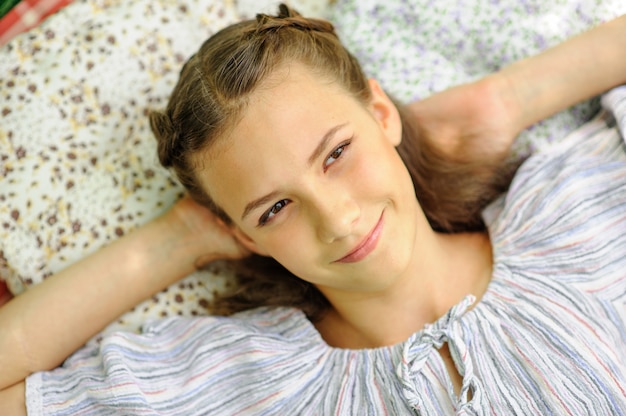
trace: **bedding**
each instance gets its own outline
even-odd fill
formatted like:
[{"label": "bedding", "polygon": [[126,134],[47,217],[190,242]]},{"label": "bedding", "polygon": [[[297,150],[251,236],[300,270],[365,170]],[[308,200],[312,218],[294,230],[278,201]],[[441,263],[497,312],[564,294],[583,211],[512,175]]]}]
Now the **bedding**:
[{"label": "bedding", "polygon": [[[210,34],[232,22],[269,8],[274,2],[195,0],[77,0],[28,32],[15,37],[0,49],[0,276],[15,295],[166,210],[183,192],[173,176],[159,166],[147,118],[150,109],[164,107],[182,64]],[[590,1],[501,0],[487,3],[479,0],[409,1],[340,0],[329,6],[311,1],[294,2],[303,12],[331,18],[348,47],[358,56],[368,74],[380,79],[384,87],[402,101],[422,98],[447,87],[475,79],[507,63],[536,52],[604,20],[626,12],[626,4],[622,0]],[[225,263],[216,263],[207,271],[197,272],[137,307],[109,328],[135,330],[148,319],[177,315],[193,316],[208,313],[206,307],[214,292],[232,284],[232,274]],[[526,131],[516,143],[516,153],[519,157],[560,138],[589,119],[598,109],[597,100],[584,103]]]}]

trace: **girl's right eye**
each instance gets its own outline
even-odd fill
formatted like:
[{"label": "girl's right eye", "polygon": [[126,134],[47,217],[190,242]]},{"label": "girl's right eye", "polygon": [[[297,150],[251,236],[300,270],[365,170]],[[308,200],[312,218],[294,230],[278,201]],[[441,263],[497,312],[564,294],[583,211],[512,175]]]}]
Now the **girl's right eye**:
[{"label": "girl's right eye", "polygon": [[277,202],[260,217],[258,222],[258,226],[262,226],[271,221],[273,217],[289,203],[289,200],[284,199]]}]

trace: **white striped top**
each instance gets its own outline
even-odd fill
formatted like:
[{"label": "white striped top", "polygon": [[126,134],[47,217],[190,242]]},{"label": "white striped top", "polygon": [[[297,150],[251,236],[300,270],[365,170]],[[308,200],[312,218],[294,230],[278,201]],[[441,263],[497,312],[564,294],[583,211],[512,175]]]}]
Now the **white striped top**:
[{"label": "white striped top", "polygon": [[[440,319],[399,344],[375,349],[353,350],[330,348],[300,311],[288,308],[254,310],[231,317],[171,318],[148,324],[142,334],[116,333],[75,353],[60,369],[34,374],[27,379],[27,407],[30,415],[232,415],[236,414],[289,415],[513,415],[626,415],[626,146],[610,116],[596,119],[569,137],[527,160],[516,176],[508,194],[491,205],[485,213],[494,249],[494,272],[489,287],[479,302],[469,295]],[[458,398],[437,348],[447,342],[464,383]],[[626,93],[616,89],[604,101],[626,119]]]}]

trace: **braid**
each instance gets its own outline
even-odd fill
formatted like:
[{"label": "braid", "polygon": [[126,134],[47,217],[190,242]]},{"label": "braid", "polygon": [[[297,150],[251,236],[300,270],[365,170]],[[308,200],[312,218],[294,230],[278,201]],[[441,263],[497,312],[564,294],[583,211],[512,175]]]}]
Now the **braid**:
[{"label": "braid", "polygon": [[167,168],[172,167],[174,160],[174,156],[177,152],[177,147],[179,147],[180,140],[178,138],[178,134],[173,127],[170,117],[163,112],[153,111],[150,116],[150,122],[151,128],[155,135],[157,140],[157,153],[161,164]]},{"label": "braid", "polygon": [[257,24],[255,28],[251,29],[250,33],[256,35],[263,34],[269,32],[274,32],[284,28],[293,28],[306,31],[314,31],[332,34],[337,37],[334,27],[331,23],[325,20],[310,18],[304,18],[296,11],[281,3],[279,6],[279,12],[277,16],[272,16],[265,14],[257,14],[256,19]]},{"label": "braid", "polygon": [[292,17],[301,16],[298,12],[283,3],[279,4],[279,10],[277,14],[278,19],[279,18],[287,18]]}]

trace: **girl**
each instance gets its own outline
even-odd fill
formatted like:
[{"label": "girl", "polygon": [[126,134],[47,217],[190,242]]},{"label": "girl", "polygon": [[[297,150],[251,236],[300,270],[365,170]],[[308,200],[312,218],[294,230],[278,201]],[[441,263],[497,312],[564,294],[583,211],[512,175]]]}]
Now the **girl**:
[{"label": "girl", "polygon": [[[626,61],[620,39],[626,39],[626,18],[615,19],[542,54],[510,66],[482,80],[450,90],[405,107],[396,106],[375,81],[365,79],[355,59],[341,46],[329,22],[304,18],[282,5],[277,17],[264,16],[226,28],[208,40],[184,67],[166,112],[151,115],[162,165],[173,168],[191,196],[180,201],[166,214],[27,292],[0,309],[0,383],[3,412],[24,413],[25,400],[31,413],[294,414],[451,414],[626,413],[624,364],[626,269],[626,155],[623,142],[602,118],[585,131],[598,142],[580,140],[580,135],[526,161],[517,173],[509,193],[482,210],[509,182],[506,153],[518,132],[560,109],[626,82]],[[240,291],[221,299],[216,306],[225,314],[265,306],[227,318],[174,318],[147,325],[142,335],[117,333],[72,355],[60,369],[52,370],[119,314],[213,259],[244,259],[276,275],[243,279]],[[66,300],[68,291],[83,295]]]}]

